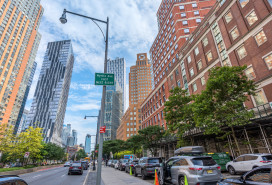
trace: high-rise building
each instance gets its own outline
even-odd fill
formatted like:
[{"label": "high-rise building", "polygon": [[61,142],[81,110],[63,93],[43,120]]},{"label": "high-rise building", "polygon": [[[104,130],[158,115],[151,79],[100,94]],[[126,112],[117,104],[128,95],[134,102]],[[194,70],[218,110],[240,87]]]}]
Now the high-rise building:
[{"label": "high-rise building", "polygon": [[73,146],[77,145],[77,131],[73,129],[72,132],[73,142]]},{"label": "high-rise building", "polygon": [[[18,128],[21,123],[21,119],[23,114],[24,114],[25,110],[25,106],[28,96],[30,89],[33,79],[34,75],[36,70],[37,64],[38,63],[34,62],[31,72],[31,73],[26,89],[22,104],[19,112],[15,127],[14,128],[14,133],[16,134],[18,132]],[[24,127],[21,127],[21,129],[24,129]],[[26,120],[27,119],[23,120],[26,121]]]},{"label": "high-rise building", "polygon": [[74,146],[74,137],[72,136],[68,136],[67,141],[67,146],[71,147]]},{"label": "high-rise building", "polygon": [[10,124],[15,125],[19,114],[31,73],[41,37],[38,31],[39,26],[43,12],[43,9],[40,4],[40,0],[1,0],[0,3],[0,124]]},{"label": "high-rise building", "polygon": [[69,124],[66,125],[68,126],[64,125],[63,124],[62,135],[62,146],[64,147],[68,146],[68,137],[71,136],[71,125]]},{"label": "high-rise building", "polygon": [[141,127],[141,110],[140,105],[152,90],[152,80],[151,65],[146,53],[139,53],[141,54],[137,54],[137,58],[136,65],[130,67],[129,80],[129,107],[122,118],[121,123],[117,131],[117,139],[126,140],[130,137],[137,134],[138,131]]},{"label": "high-rise building", "polygon": [[[142,127],[144,128],[151,125],[158,125],[166,127],[166,123],[163,117],[164,103],[170,95],[169,91],[175,86],[170,85],[167,77],[170,71],[177,62],[179,58],[178,52],[188,39],[194,40],[190,38],[191,33],[195,30],[216,2],[216,0],[195,1],[193,0],[171,1],[163,0],[157,12],[157,16],[159,31],[154,41],[150,50],[150,55],[152,63],[152,69],[154,80],[154,88],[141,105],[142,113]],[[181,77],[173,79],[180,88],[183,79],[185,83],[184,88],[188,89],[187,78],[181,79]],[[177,77],[182,71],[176,71]]]},{"label": "high-rise building", "polygon": [[115,75],[115,81],[118,82],[119,85],[121,89],[122,97],[122,112],[126,111],[125,110],[126,102],[126,67],[126,63],[124,58],[118,58],[117,56],[117,58],[113,60],[109,59],[107,63],[107,72]]},{"label": "high-rise building", "polygon": [[85,153],[90,154],[91,152],[91,135],[89,134],[87,134],[85,140],[85,145],[84,150],[85,148]]},{"label": "high-rise building", "polygon": [[29,110],[24,109],[24,110],[21,116],[20,122],[18,126],[18,128],[16,134],[20,134],[24,129],[25,131],[26,120],[27,122],[27,117],[29,113]]},{"label": "high-rise building", "polygon": [[117,129],[119,126],[121,122],[121,118],[123,114],[122,108],[123,104],[123,96],[122,89],[119,85],[116,81],[114,86],[107,86],[106,90],[105,109],[105,115],[104,124],[106,127],[106,132],[103,136],[103,139],[106,140],[112,140],[116,139],[116,135]]},{"label": "high-rise building", "polygon": [[74,61],[74,57],[73,53],[72,44],[70,40],[65,40],[63,41],[49,42],[47,48],[39,78],[35,92],[30,112],[28,118],[28,125],[36,125],[43,128],[44,140],[46,142],[50,142],[55,143],[61,146],[62,144],[61,136],[64,119],[67,103],[70,84],[71,80],[72,72]]}]

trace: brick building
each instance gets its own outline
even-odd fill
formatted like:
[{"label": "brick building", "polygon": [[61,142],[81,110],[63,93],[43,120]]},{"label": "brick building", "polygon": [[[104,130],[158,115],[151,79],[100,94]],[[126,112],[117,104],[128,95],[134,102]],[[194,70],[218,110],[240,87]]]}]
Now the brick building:
[{"label": "brick building", "polygon": [[147,57],[147,53],[139,53],[141,54],[137,54],[137,58],[136,65],[130,67],[129,80],[129,107],[122,118],[121,123],[117,131],[117,139],[126,140],[130,137],[137,134],[137,132],[141,127],[141,111],[140,106],[143,101],[151,91],[152,89],[152,82],[151,65]]},{"label": "brick building", "polygon": [[[201,93],[205,88],[206,81],[209,75],[209,70],[215,66],[223,66],[227,65],[234,66],[240,66],[247,65],[245,72],[249,79],[253,79],[258,86],[255,96],[248,97],[250,100],[243,105],[255,112],[255,117],[250,125],[235,128],[242,154],[243,153],[254,153],[271,152],[272,134],[272,126],[271,105],[268,104],[272,102],[272,24],[272,0],[223,0],[217,2],[202,22],[189,37],[187,41],[179,51],[179,57],[178,62],[173,63],[166,74],[163,88],[157,87],[154,92],[158,91],[162,93],[151,94],[154,103],[150,103],[147,99],[142,105],[143,122],[143,127],[150,125],[149,118],[149,112],[161,96],[160,94],[168,95],[169,90],[177,86],[188,89],[190,94]],[[226,141],[220,141],[213,137],[205,137],[200,131],[193,131],[187,134],[195,138],[195,144],[204,146],[209,151],[229,151],[233,156],[237,156],[237,150],[232,146],[233,138],[229,135]],[[176,147],[168,145],[161,155],[168,157],[172,155],[171,151]],[[222,147],[227,144],[228,148]]]}]

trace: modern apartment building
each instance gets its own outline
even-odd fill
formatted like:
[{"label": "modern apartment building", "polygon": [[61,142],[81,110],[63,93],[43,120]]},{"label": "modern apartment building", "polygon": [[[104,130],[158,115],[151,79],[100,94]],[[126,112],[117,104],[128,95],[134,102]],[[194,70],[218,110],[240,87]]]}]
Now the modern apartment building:
[{"label": "modern apartment building", "polygon": [[41,37],[38,31],[39,26],[43,13],[43,9],[40,4],[40,0],[1,0],[0,3],[0,124],[11,124],[15,126],[26,91],[38,48]]},{"label": "modern apartment building", "polygon": [[[14,129],[14,131],[15,135],[18,131],[18,129],[21,124],[22,115],[23,115],[25,111],[25,107],[28,96],[32,83],[34,76],[36,70],[37,64],[38,63],[34,62],[31,72],[28,82],[25,92],[23,100],[18,116]],[[19,128],[24,130],[24,127]],[[25,119],[24,121],[26,121]]]},{"label": "modern apartment building", "polygon": [[77,135],[77,131],[73,129],[72,132],[73,142],[73,146],[77,145],[77,138],[78,140]]},{"label": "modern apartment building", "polygon": [[117,56],[117,58],[113,60],[109,59],[107,63],[107,72],[115,75],[115,81],[118,82],[119,85],[121,89],[122,97],[122,112],[124,112],[126,103],[126,68],[126,63],[124,58],[118,58]]},{"label": "modern apartment building", "polygon": [[[150,54],[151,58],[154,81],[154,89],[143,102],[142,107],[146,107],[142,125],[143,128],[152,125],[158,125],[166,127],[166,123],[163,118],[163,110],[164,106],[163,102],[165,102],[169,95],[169,90],[167,80],[167,75],[174,64],[175,65],[178,61],[179,56],[178,52],[180,49],[186,42],[195,29],[199,26],[204,18],[208,13],[216,1],[216,0],[197,1],[195,0],[181,0],[183,1],[175,0],[171,1],[163,0],[157,13],[157,17],[159,29],[159,32],[150,50]],[[177,85],[181,86],[181,81],[177,81]]]},{"label": "modern apartment building", "polygon": [[27,122],[27,117],[29,113],[29,110],[24,109],[24,110],[21,116],[20,122],[18,126],[16,134],[20,134],[24,129],[25,131],[26,120]]},{"label": "modern apartment building", "polygon": [[63,147],[67,147],[68,145],[68,137],[71,136],[71,124],[66,124],[68,125],[63,125],[62,134],[61,138],[62,136],[62,145]]},{"label": "modern apartment building", "polygon": [[[238,142],[241,148],[241,153],[267,153],[271,152],[272,108],[272,34],[272,0],[266,0],[254,1],[248,0],[223,0],[217,2],[181,48],[178,53],[179,59],[169,67],[164,79],[162,87],[158,86],[154,89],[154,93],[150,94],[149,98],[145,100],[141,107],[142,111],[142,125],[144,128],[152,124],[153,117],[153,123],[161,125],[163,122],[158,119],[163,117],[158,115],[158,110],[162,111],[164,102],[166,101],[169,95],[169,90],[177,86],[188,90],[190,94],[196,94],[205,89],[206,82],[209,77],[209,70],[215,66],[247,66],[245,73],[249,79],[254,80],[258,87],[255,96],[249,96],[249,101],[245,102],[244,106],[255,113],[255,117],[250,124],[245,127],[235,127],[235,134],[239,135]],[[209,152],[228,151],[232,156],[236,156],[237,152],[233,145],[234,139],[230,136],[224,141],[211,137],[205,137],[201,132],[193,131],[189,133],[191,138],[200,145],[203,145]],[[223,148],[227,144],[229,148]],[[159,102],[162,98],[162,103]]]},{"label": "modern apartment building", "polygon": [[138,130],[141,129],[141,110],[140,106],[145,99],[152,90],[152,72],[151,65],[146,53],[139,53],[141,54],[137,54],[137,56],[136,65],[130,67],[129,80],[129,107],[122,118],[121,123],[117,131],[117,139],[126,140],[130,137],[137,134]]},{"label": "modern apartment building", "polygon": [[123,114],[123,89],[120,87],[118,82],[116,80],[114,86],[107,86],[106,89],[105,109],[105,113],[104,126],[106,126],[106,132],[103,136],[103,139],[106,140],[112,140],[116,139],[117,130],[119,126],[121,123],[121,118]]},{"label": "modern apartment building", "polygon": [[85,153],[90,154],[91,152],[91,135],[89,134],[87,134],[85,140],[85,148],[84,146]]},{"label": "modern apartment building", "polygon": [[65,40],[63,41],[49,42],[48,44],[39,78],[28,118],[28,125],[36,125],[43,128],[44,140],[46,142],[50,142],[55,143],[61,146],[62,144],[61,136],[65,113],[67,104],[68,96],[74,61],[74,57],[73,53],[72,44],[70,40]]}]

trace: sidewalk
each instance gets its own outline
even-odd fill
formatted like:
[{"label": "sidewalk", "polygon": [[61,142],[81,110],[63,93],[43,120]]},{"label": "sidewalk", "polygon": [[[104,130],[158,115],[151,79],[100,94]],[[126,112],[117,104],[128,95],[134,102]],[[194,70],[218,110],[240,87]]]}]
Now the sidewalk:
[{"label": "sidewalk", "polygon": [[102,170],[102,180],[104,183],[104,185],[151,185],[152,183],[145,181],[139,178],[137,178],[128,174],[123,171],[116,170],[112,168],[108,167],[103,167]]}]

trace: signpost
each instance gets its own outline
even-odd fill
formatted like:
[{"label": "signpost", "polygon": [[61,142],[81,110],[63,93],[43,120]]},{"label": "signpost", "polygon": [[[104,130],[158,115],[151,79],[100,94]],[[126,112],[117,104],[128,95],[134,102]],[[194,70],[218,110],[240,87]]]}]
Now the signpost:
[{"label": "signpost", "polygon": [[95,73],[95,85],[114,85],[114,74],[102,73]]},{"label": "signpost", "polygon": [[106,126],[101,126],[100,129],[100,133],[105,133],[106,131]]},{"label": "signpost", "polygon": [[29,152],[25,152],[24,158],[28,158],[29,156]]}]

